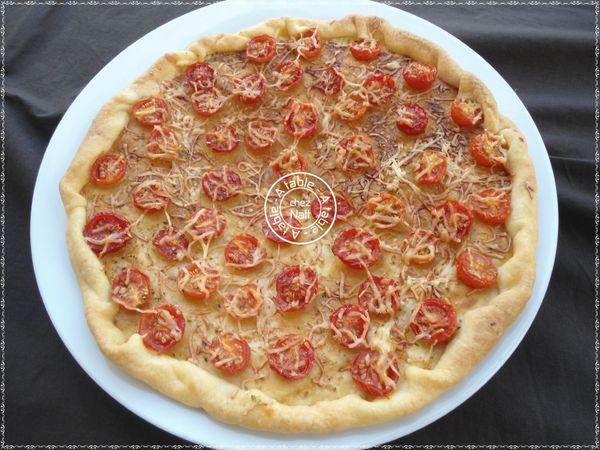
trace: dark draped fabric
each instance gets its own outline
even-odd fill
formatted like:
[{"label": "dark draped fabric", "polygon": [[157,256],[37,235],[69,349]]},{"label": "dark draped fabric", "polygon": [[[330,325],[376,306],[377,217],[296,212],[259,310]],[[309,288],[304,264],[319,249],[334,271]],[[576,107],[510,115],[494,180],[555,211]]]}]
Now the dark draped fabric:
[{"label": "dark draped fabric", "polygon": [[[398,441],[394,444],[592,444],[594,440],[594,6],[412,6],[403,8],[442,27],[464,41],[493,65],[515,90],[530,111],[546,143],[556,177],[560,207],[560,230],[558,252],[552,280],[541,310],[521,345],[497,374],[477,394],[442,419]],[[64,112],[85,85],[109,60],[138,38],[167,21],[189,11],[197,6],[45,6],[7,5],[6,10],[6,163],[6,352],[5,420],[6,444],[186,444],[137,417],[108,396],[80,368],[66,350],[50,322],[35,284],[29,248],[29,221],[31,200],[37,171],[48,141]]]}]

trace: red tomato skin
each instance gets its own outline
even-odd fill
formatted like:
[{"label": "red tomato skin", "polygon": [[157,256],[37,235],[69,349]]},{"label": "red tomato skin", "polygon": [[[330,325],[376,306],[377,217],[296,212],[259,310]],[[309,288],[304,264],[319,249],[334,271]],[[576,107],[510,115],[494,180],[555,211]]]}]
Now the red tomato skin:
[{"label": "red tomato skin", "polygon": [[[191,100],[192,106],[196,114],[202,117],[210,117],[214,115],[222,109],[225,103],[224,99],[220,98],[218,92],[214,89],[211,89],[203,91],[196,91],[196,93],[191,95]],[[220,101],[214,106],[210,109],[208,109],[206,104],[199,101],[203,98],[199,96],[205,96],[210,95]]]},{"label": "red tomato skin", "polygon": [[[222,167],[212,171],[204,173],[201,180],[202,188],[206,196],[213,201],[224,201],[234,197],[239,194],[238,190],[242,188],[242,181],[240,176],[234,171],[226,167]],[[210,177],[216,178],[218,180],[226,180],[229,190],[225,191],[222,189],[217,189],[213,192],[213,186]]]},{"label": "red tomato skin", "polygon": [[[490,224],[495,225],[503,223],[506,221],[511,212],[511,203],[510,196],[506,193],[502,193],[499,200],[500,204],[497,209],[497,211],[491,211],[487,210],[480,205],[479,206],[475,200],[472,201],[473,213],[481,220]],[[486,189],[479,193],[479,196],[484,198],[496,196],[498,195],[498,190],[491,188],[490,189]]]},{"label": "red tomato skin", "polygon": [[[152,292],[150,281],[147,275],[138,269],[132,268],[134,269],[122,269],[114,279],[113,278],[111,293],[113,300],[125,309],[134,310],[146,304]],[[129,285],[133,284],[141,295],[139,303],[132,305],[128,304],[129,297],[120,295],[119,290],[120,287],[127,288]],[[120,301],[115,300],[116,297]],[[129,278],[129,284],[127,281]]]},{"label": "red tomato skin", "polygon": [[370,105],[378,105],[383,104],[389,101],[392,96],[396,93],[397,88],[396,83],[393,77],[386,75],[382,73],[377,73],[370,76],[364,81],[363,86],[365,88],[369,91],[369,86],[373,84],[379,85],[386,91],[384,95],[381,99],[376,99],[371,92],[368,92],[368,97]]},{"label": "red tomato skin", "polygon": [[[176,228],[174,227],[168,227],[160,230],[156,233],[153,239],[153,244],[159,254],[168,260],[173,261],[181,261],[185,255],[181,254],[188,249],[189,242],[185,235]],[[174,236],[177,235],[177,241],[168,240],[168,243],[161,243],[161,240],[167,236]]]},{"label": "red tomato skin", "polygon": [[[132,110],[133,115],[141,125],[148,126],[153,126],[162,124],[167,120],[168,110],[168,105],[163,99],[155,97],[149,97],[139,101],[133,105]],[[137,117],[136,113],[145,108],[146,104],[152,102],[153,102],[158,111],[152,113],[147,116]]]},{"label": "red tomato skin", "polygon": [[407,135],[412,136],[422,134],[426,129],[428,125],[428,119],[429,121],[427,110],[420,105],[416,103],[405,102],[404,106],[413,116],[413,123],[409,124],[402,122],[402,118],[397,121],[397,128],[402,132]]},{"label": "red tomato skin", "polygon": [[[315,134],[318,122],[318,114],[315,108],[312,104],[304,103],[294,103],[288,108],[290,108],[284,119],[284,128],[286,132],[292,136],[300,138],[308,138]],[[293,122],[296,114],[302,114],[308,121],[310,126],[296,129]]]},{"label": "red tomato skin", "polygon": [[[467,286],[474,289],[484,289],[492,286],[497,282],[498,274],[498,270],[492,261],[484,255],[471,249],[467,249],[458,254],[456,259],[457,279]],[[471,258],[477,259],[477,265],[485,266],[485,270],[489,273],[483,274],[478,273],[477,267],[472,267],[469,263],[469,253],[471,254]]]},{"label": "red tomato skin", "polygon": [[423,91],[429,89],[434,82],[437,75],[437,68],[432,65],[415,61],[410,63],[403,71],[403,77],[406,83],[413,89],[419,91]]},{"label": "red tomato skin", "polygon": [[[299,373],[291,373],[291,371],[285,367],[280,367],[274,353],[269,353],[268,358],[269,365],[273,371],[274,371],[279,375],[290,380],[296,380],[304,378],[311,372],[314,363],[315,353],[314,348],[308,339],[304,339],[300,345],[299,353],[301,352],[305,364],[304,369]],[[288,340],[298,338],[294,335],[286,335],[279,339],[275,344],[275,348],[284,346]]]},{"label": "red tomato skin", "polygon": [[359,45],[365,39],[360,39],[354,43],[350,47],[350,51],[356,60],[364,62],[368,62],[373,60],[377,58],[381,53],[381,45],[377,40],[377,46],[373,49],[365,50],[360,48]]},{"label": "red tomato skin", "polygon": [[313,28],[312,30],[307,30],[299,35],[297,39],[300,39],[314,35],[316,42],[314,46],[306,50],[298,50],[298,53],[306,59],[311,59],[319,55],[321,51],[322,45],[322,41],[319,35]]},{"label": "red tomato skin", "polygon": [[[231,125],[217,124],[205,135],[206,146],[217,153],[230,153],[238,148],[240,141],[239,135],[236,129]],[[223,146],[218,140],[218,133],[228,134],[232,139],[232,140],[227,147]]]},{"label": "red tomato skin", "polygon": [[[456,99],[452,102],[451,109],[451,117],[454,122],[461,127],[466,128],[473,128],[477,126],[483,122],[483,115],[479,116],[477,114],[473,115],[466,112],[464,110],[465,105],[469,105],[471,102],[461,99]],[[476,105],[476,110],[481,110],[480,106]]]},{"label": "red tomato skin", "polygon": [[313,84],[314,88],[319,90],[326,95],[330,96],[335,95],[339,93],[344,83],[342,78],[337,70],[332,66],[330,66],[323,72],[327,74],[327,80],[320,80]]},{"label": "red tomato skin", "polygon": [[368,148],[363,152],[365,157],[369,162],[368,166],[360,166],[358,159],[347,152],[347,158],[340,156],[344,151],[348,152],[358,142],[370,142],[362,135],[352,135],[342,140],[336,148],[338,166],[342,170],[349,173],[364,173],[374,168],[376,164],[375,156],[372,145],[369,144]]},{"label": "red tomato skin", "polygon": [[454,334],[457,328],[457,321],[456,312],[453,306],[449,303],[436,299],[432,298],[422,302],[419,306],[419,311],[413,320],[409,325],[414,334],[417,335],[421,333],[421,324],[415,322],[424,316],[421,310],[424,307],[437,310],[442,312],[449,323],[447,328],[438,328],[430,337],[420,337],[420,341],[428,343],[432,342],[441,343],[448,341]]},{"label": "red tomato skin", "polygon": [[[369,371],[369,375],[373,375],[378,380],[364,380],[361,374],[363,374],[365,369],[361,366],[365,365],[365,360],[370,357],[375,357],[376,352],[369,350],[365,350],[358,354],[353,363],[351,372],[353,380],[359,389],[370,396],[377,397],[386,396],[394,390],[394,386],[384,385],[386,386],[381,386],[381,380],[377,374]],[[395,371],[390,367],[387,372],[388,376],[396,382],[399,378],[397,366],[397,362],[394,360],[392,364],[396,370]],[[374,381],[379,383],[379,385],[374,384],[368,381]]]},{"label": "red tomato skin", "polygon": [[84,227],[83,232],[84,238],[93,238],[93,231],[95,227],[101,224],[106,224],[111,223],[120,229],[119,230],[124,233],[122,242],[114,242],[109,244],[103,254],[104,246],[87,242],[93,252],[101,257],[107,254],[116,252],[124,248],[132,237],[129,232],[130,222],[124,217],[116,213],[108,212],[100,212],[93,215],[88,221]]},{"label": "red tomato skin", "polygon": [[[371,302],[373,299],[371,280],[368,278],[362,282],[358,289],[358,302],[360,306],[372,313],[377,314],[378,312],[371,307]],[[388,286],[398,287],[397,283],[391,278],[389,278],[384,276],[372,275],[373,281],[378,291],[386,290]],[[391,307],[395,312],[400,306],[399,293],[392,297]]]},{"label": "red tomato skin", "polygon": [[[374,265],[378,260],[381,254],[380,243],[378,238],[371,233],[365,230],[356,228],[351,228],[344,231],[335,239],[333,246],[333,253],[347,266],[354,269],[360,269]],[[355,239],[360,236],[366,239],[370,242],[371,256],[364,262],[354,258],[350,259],[344,256],[345,243]]]},{"label": "red tomato skin", "polygon": [[[263,145],[258,144],[249,136],[250,132],[245,132],[244,139],[247,146],[256,151],[263,151],[268,149],[272,147],[275,142],[277,135],[278,129],[270,122],[262,119],[258,119],[251,122],[251,123],[255,123],[258,127],[270,130],[270,135],[273,139],[269,139],[269,142]],[[250,128],[250,122],[248,126]]]},{"label": "red tomato skin", "polygon": [[[330,323],[330,327],[333,339],[340,345],[346,348],[354,349],[357,348],[363,348],[367,345],[366,342],[361,343],[355,346],[352,345],[354,341],[344,334],[340,335],[334,331],[334,327],[341,331],[341,330],[346,328],[344,322],[347,316],[353,313],[359,314],[367,319],[362,320],[360,324],[351,324],[353,325],[357,325],[353,331],[355,335],[360,336],[364,335],[365,338],[370,325],[370,320],[368,311],[361,306],[352,304],[346,304],[339,307],[329,316]],[[355,329],[361,327],[357,330]]]},{"label": "red tomato skin", "polygon": [[367,111],[369,106],[368,101],[364,102],[360,94],[353,90],[348,96],[348,98],[352,98],[355,102],[356,108],[352,111],[354,114],[347,116],[341,116],[339,113],[337,114],[340,119],[345,122],[352,122],[361,119],[365,115]]},{"label": "red tomato skin", "polygon": [[[207,274],[206,291],[195,288],[195,286],[180,286],[186,274],[182,267],[179,272],[177,280],[179,291],[187,298],[197,301],[202,301],[208,298],[211,294],[217,290],[220,282],[220,274],[213,266],[207,263],[202,267],[210,272]],[[193,262],[185,266],[186,271],[193,276],[197,274],[200,270],[199,264]]]},{"label": "red tomato skin", "polygon": [[255,80],[259,80],[258,84],[259,88],[259,94],[252,96],[242,94],[238,94],[239,101],[245,104],[255,104],[259,102],[262,98],[264,94],[265,90],[265,84],[263,78],[258,74],[253,74],[245,77],[245,78]]},{"label": "red tomato skin", "polygon": [[[354,208],[351,202],[344,196],[340,194],[335,194],[336,204],[337,208],[335,220],[337,222],[338,220],[342,221],[349,217],[354,212]],[[310,209],[312,217],[315,219],[319,219],[319,212],[321,208],[325,210],[330,209],[328,212],[330,216],[324,220],[328,221],[333,213],[333,200],[327,201],[321,207],[319,204],[319,199],[315,197],[315,198],[311,203]]]},{"label": "red tomato skin", "polygon": [[213,341],[210,347],[212,352],[218,350],[222,344],[222,340],[229,340],[234,342],[234,345],[241,347],[241,352],[242,362],[231,362],[221,365],[216,365],[220,361],[219,354],[215,355],[211,360],[212,364],[220,371],[228,375],[233,375],[242,372],[248,367],[250,360],[251,350],[246,340],[231,333],[226,333],[223,337]]},{"label": "red tomato skin", "polygon": [[[144,346],[158,353],[163,353],[175,346],[181,339],[185,330],[186,323],[184,315],[176,305],[172,304],[165,304],[155,307],[153,311],[146,312],[141,315],[139,323],[138,332],[142,337]],[[181,331],[179,339],[169,339],[165,342],[157,342],[153,334],[151,334],[155,324],[155,320],[158,315],[154,312],[160,310],[165,310],[174,318],[177,328]]]},{"label": "red tomato skin", "polygon": [[[171,202],[171,198],[165,188],[157,182],[157,184],[139,185],[132,191],[133,203],[135,207],[141,210],[146,211],[151,213],[165,210]],[[149,188],[160,203],[160,204],[149,206],[145,205],[142,201],[142,189],[150,186],[156,187],[154,188]]]},{"label": "red tomato skin", "polygon": [[[268,35],[265,34],[253,37],[248,43],[246,51],[246,56],[249,61],[258,64],[265,64],[269,62],[273,59],[276,54],[276,42],[274,38]],[[259,49],[264,46],[267,49],[266,54],[261,56],[256,54],[255,50]]]},{"label": "red tomato skin", "polygon": [[[287,266],[276,276],[276,286],[277,296],[274,302],[279,312],[285,312],[302,310],[312,302],[318,293],[318,277],[315,271],[311,268],[306,266],[293,265]],[[292,284],[292,281],[301,275],[303,272],[309,283],[305,283],[300,286]]]},{"label": "red tomato skin", "polygon": [[272,170],[277,177],[280,178],[288,173],[297,172],[306,172],[308,168],[308,165],[303,155],[295,150],[290,150],[288,159],[291,159],[292,155],[297,158],[297,166],[289,170],[282,168],[278,162],[271,165]]},{"label": "red tomato skin", "polygon": [[215,84],[215,71],[207,62],[196,62],[187,66],[184,73],[189,86],[194,90],[203,91],[209,90],[213,88]]},{"label": "red tomato skin", "polygon": [[[283,245],[290,245],[290,243],[282,239],[279,235],[282,234],[289,241],[295,242],[299,235],[294,237],[290,229],[286,229],[283,231],[278,228],[278,224],[274,224],[271,216],[267,216],[270,217],[264,221],[262,225],[262,230],[266,238],[271,241],[278,244]],[[285,218],[285,222],[287,222],[287,227],[291,223],[292,227],[297,228],[302,227],[302,223],[297,219],[291,215]],[[271,226],[280,234],[274,233],[267,222],[267,220],[270,220]]]},{"label": "red tomato skin", "polygon": [[277,88],[279,91],[286,92],[294,88],[299,85],[303,77],[304,71],[300,65],[294,61],[285,61],[276,66],[275,71],[278,72],[287,71],[290,67],[293,71],[293,76],[292,81],[285,84],[278,85]]},{"label": "red tomato skin", "polygon": [[484,133],[473,136],[470,143],[469,151],[471,155],[477,164],[478,165],[484,167],[504,167],[504,164],[500,161],[492,157],[486,153],[484,145],[485,135]]},{"label": "red tomato skin", "polygon": [[[266,252],[258,240],[253,236],[247,233],[243,233],[235,236],[226,246],[224,250],[224,256],[227,263],[231,265],[235,265],[237,269],[244,270],[249,270],[254,268],[261,264],[266,258]],[[250,255],[241,250],[238,243],[242,243],[244,247],[248,246],[252,254],[252,258],[250,261]],[[258,258],[254,260],[254,254],[257,249],[260,250]]]},{"label": "red tomato skin", "polygon": [[471,228],[473,219],[473,215],[469,209],[461,203],[457,201],[451,200],[447,200],[446,202],[436,207],[435,210],[443,210],[444,213],[449,213],[451,209],[465,215],[467,217],[466,221],[463,226],[462,229],[458,230],[454,237],[459,240],[462,240],[469,232]]},{"label": "red tomato skin", "polygon": [[[90,169],[90,176],[92,180],[96,185],[105,186],[110,186],[115,184],[122,180],[126,174],[127,164],[125,158],[121,155],[111,153],[109,154],[102,155],[95,160]],[[102,172],[106,164],[110,164],[113,162],[118,162],[116,173],[108,177],[103,176]]]},{"label": "red tomato skin", "polygon": [[[447,159],[443,156],[436,152],[435,154],[440,157],[439,164],[436,164],[433,170],[430,174],[426,174],[420,177],[416,178],[417,182],[424,185],[433,185],[437,184],[442,181],[446,174],[447,170]],[[417,165],[414,170],[415,176],[423,169],[425,164],[424,162],[420,161]],[[422,158],[426,157],[425,153]],[[428,151],[424,152],[427,153]]]},{"label": "red tomato skin", "polygon": [[[204,241],[215,239],[221,236],[226,227],[226,220],[224,215],[214,208],[200,208],[191,216],[187,223],[190,227],[187,232],[193,237],[197,237]],[[197,226],[197,223],[202,221],[208,221],[209,224],[201,226]]]}]

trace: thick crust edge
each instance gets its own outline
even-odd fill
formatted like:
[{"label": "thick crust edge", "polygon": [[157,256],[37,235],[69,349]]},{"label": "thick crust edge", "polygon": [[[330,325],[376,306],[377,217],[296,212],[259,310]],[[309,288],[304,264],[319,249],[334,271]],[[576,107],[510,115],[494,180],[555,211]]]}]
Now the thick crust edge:
[{"label": "thick crust edge", "polygon": [[[485,356],[519,314],[530,297],[535,277],[535,255],[537,236],[537,188],[534,168],[523,135],[506,119],[501,117],[492,94],[483,83],[470,73],[464,72],[438,45],[394,27],[378,17],[349,16],[339,20],[324,21],[290,18],[273,19],[236,34],[223,34],[198,40],[186,51],[168,54],[158,60],[149,71],[103,107],[93,122],[60,185],[60,191],[68,217],[67,242],[72,263],[81,287],[88,323],[103,353],[127,372],[168,396],[190,406],[201,408],[222,421],[251,428],[280,432],[328,432],[372,424],[415,412],[464,378]],[[288,406],[255,389],[244,391],[189,362],[155,354],[145,348],[139,335],[135,334],[129,339],[116,327],[113,320],[118,308],[110,299],[110,286],[101,263],[82,238],[87,201],[80,193],[87,181],[91,164],[97,156],[109,150],[127,123],[131,106],[135,101],[158,93],[160,81],[179,73],[180,67],[215,52],[243,50],[250,37],[265,33],[275,36],[291,36],[316,25],[323,38],[374,36],[381,40],[390,50],[421,61],[437,65],[439,77],[444,81],[459,88],[459,96],[473,98],[484,106],[485,128],[502,133],[509,144],[508,167],[513,176],[512,202],[513,210],[506,227],[513,238],[514,255],[500,268],[499,294],[488,303],[465,314],[459,331],[433,370],[410,367],[400,388],[388,398],[367,401],[356,395],[349,395],[333,401],[321,401],[309,406]]]}]

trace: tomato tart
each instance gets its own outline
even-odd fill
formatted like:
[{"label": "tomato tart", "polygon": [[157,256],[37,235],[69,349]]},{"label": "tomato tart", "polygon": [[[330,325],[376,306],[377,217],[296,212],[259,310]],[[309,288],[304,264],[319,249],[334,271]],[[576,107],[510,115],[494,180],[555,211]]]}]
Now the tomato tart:
[{"label": "tomato tart", "polygon": [[[164,55],[140,78],[102,107],[59,186],[68,217],[67,240],[71,259],[81,287],[88,323],[103,353],[127,372],[168,396],[231,424],[278,432],[328,432],[376,423],[413,413],[464,378],[491,349],[527,303],[534,283],[537,230],[537,193],[535,172],[523,135],[498,110],[493,94],[477,77],[462,70],[438,45],[398,29],[378,17],[350,16],[336,21],[276,18],[238,33],[201,38],[186,50]],[[284,230],[264,214],[267,191],[278,178],[294,172],[318,175],[335,195],[306,202],[306,214],[288,213]],[[329,233],[304,246],[295,231],[333,207],[337,214],[322,216]]]}]

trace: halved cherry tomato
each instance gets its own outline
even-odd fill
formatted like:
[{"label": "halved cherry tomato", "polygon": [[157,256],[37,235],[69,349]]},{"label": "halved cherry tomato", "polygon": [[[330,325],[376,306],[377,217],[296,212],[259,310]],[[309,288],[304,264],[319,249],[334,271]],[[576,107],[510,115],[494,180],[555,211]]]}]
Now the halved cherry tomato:
[{"label": "halved cherry tomato", "polygon": [[403,102],[398,106],[397,111],[398,117],[397,126],[400,131],[408,135],[417,135],[422,133],[426,130],[428,123],[428,115],[427,110],[417,103]]},{"label": "halved cherry tomato", "polygon": [[105,186],[114,185],[123,179],[125,175],[127,167],[127,163],[125,158],[122,154],[111,153],[100,156],[96,159],[92,165],[90,171],[90,175],[93,182],[98,185]]},{"label": "halved cherry tomato", "polygon": [[189,242],[183,232],[175,227],[167,227],[160,230],[156,233],[153,239],[153,244],[158,252],[167,259],[173,261],[181,261],[186,256],[188,248]]},{"label": "halved cherry tomato", "polygon": [[226,374],[231,375],[239,373],[246,369],[250,361],[251,350],[246,340],[232,333],[227,333],[213,340],[209,347],[209,351],[211,355],[211,363],[218,369]]},{"label": "halved cherry tomato", "polygon": [[492,224],[499,224],[505,222],[511,211],[511,203],[509,193],[492,188],[489,188],[471,196],[470,202],[474,213],[477,217],[486,222]]},{"label": "halved cherry tomato", "polygon": [[240,102],[247,104],[254,104],[260,101],[264,94],[265,90],[265,82],[261,75],[256,73],[245,76],[241,79],[237,79],[234,83],[234,88],[233,92],[237,95]]},{"label": "halved cherry tomato", "polygon": [[246,50],[246,56],[249,61],[258,64],[265,64],[271,61],[274,57],[276,53],[276,42],[274,38],[265,34],[263,35],[255,36],[248,42]]},{"label": "halved cherry tomato", "polygon": [[207,90],[202,90],[196,91],[191,95],[190,99],[194,110],[199,116],[206,117],[212,116],[222,109],[225,103],[226,99],[217,89],[209,89]]},{"label": "halved cherry tomato", "polygon": [[480,105],[472,100],[463,98],[464,99],[457,98],[452,102],[451,111],[451,116],[454,122],[461,127],[470,128],[475,127],[483,122],[483,113]]},{"label": "halved cherry tomato", "polygon": [[268,360],[270,368],[281,376],[288,379],[295,380],[302,379],[309,375],[314,363],[315,355],[314,349],[310,341],[305,337],[298,335],[287,335],[282,337],[273,345],[268,348]]},{"label": "halved cherry tomato", "polygon": [[363,173],[372,170],[376,164],[376,157],[371,143],[369,139],[363,135],[353,135],[342,140],[335,148],[337,166],[344,171],[355,173]]},{"label": "halved cherry tomato", "polygon": [[421,91],[425,90],[431,87],[437,75],[437,68],[434,66],[429,64],[413,61],[407,65],[403,72],[403,77],[406,83],[413,89]]},{"label": "halved cherry tomato", "polygon": [[[316,219],[320,218],[325,220],[328,224],[331,220],[332,215],[333,217],[334,207],[333,198],[329,197],[326,201],[322,201],[322,199],[315,197],[311,204],[310,210],[312,216]],[[354,208],[352,204],[345,196],[336,193],[335,198],[337,210],[336,212],[335,221],[341,220],[341,221],[345,220],[354,213]]]},{"label": "halved cherry tomato", "polygon": [[274,217],[269,215],[262,225],[262,230],[266,238],[278,244],[285,245],[289,244],[289,241],[295,242],[298,238],[302,224],[298,219],[290,214],[290,215],[284,218],[277,216]]},{"label": "halved cherry tomato", "polygon": [[219,237],[223,232],[226,226],[226,220],[224,215],[214,208],[199,208],[190,218],[187,222],[185,228],[188,233],[196,240],[201,240],[206,242]]},{"label": "halved cherry tomato", "polygon": [[167,120],[168,112],[168,105],[163,99],[155,97],[149,97],[139,101],[132,106],[132,113],[135,119],[137,119],[142,125],[149,126],[159,125],[163,123]]},{"label": "halved cherry tomato", "polygon": [[171,197],[165,186],[162,182],[155,180],[148,180],[141,183],[132,190],[132,194],[134,206],[139,209],[150,212],[162,211],[167,208],[171,201]]},{"label": "halved cherry tomato", "polygon": [[333,243],[333,253],[347,266],[355,269],[359,269],[369,267],[375,264],[381,255],[380,242],[377,237],[368,231],[360,228],[351,228],[340,233]]},{"label": "halved cherry tomato", "polygon": [[407,264],[415,263],[416,264],[427,264],[434,260],[437,252],[438,240],[433,232],[423,229],[418,229],[408,235],[401,245],[403,261]]},{"label": "halved cherry tomato", "polygon": [[370,324],[370,318],[367,310],[360,306],[351,304],[339,306],[330,316],[329,320],[333,339],[342,346],[351,349],[367,347],[366,339]]},{"label": "halved cherry tomato", "polygon": [[281,177],[288,173],[301,172],[306,172],[308,167],[307,163],[303,155],[291,147],[283,150],[280,154],[270,165],[273,171],[277,177]]},{"label": "halved cherry tomato", "polygon": [[164,304],[154,308],[154,310],[143,313],[140,318],[138,332],[141,337],[145,346],[150,349],[159,353],[163,353],[175,346],[182,338],[185,330],[185,319],[183,314],[179,308],[173,304]]},{"label": "halved cherry tomato", "polygon": [[413,316],[413,318],[409,325],[418,340],[429,343],[440,343],[448,341],[454,334],[457,328],[457,319],[454,307],[448,302],[432,298],[422,302],[417,306],[418,310]]},{"label": "halved cherry tomato", "polygon": [[285,92],[290,90],[297,86],[301,82],[304,72],[299,62],[297,61],[286,61],[277,65],[273,70],[272,76],[273,75],[275,87],[279,90]]},{"label": "halved cherry tomato", "polygon": [[212,89],[216,82],[214,69],[206,62],[196,62],[187,66],[185,70],[185,76],[189,85],[196,91],[204,91]]},{"label": "halved cherry tomato", "polygon": [[84,239],[93,251],[100,257],[117,251],[123,248],[132,237],[130,233],[130,222],[125,218],[117,213],[107,212],[99,212],[90,217],[83,230]]},{"label": "halved cherry tomato", "polygon": [[401,199],[393,194],[383,192],[375,195],[368,200],[365,207],[365,217],[371,222],[374,227],[383,229],[388,228],[392,228],[402,223],[405,216],[406,208]]},{"label": "halved cherry tomato", "polygon": [[344,121],[349,122],[358,120],[364,116],[369,106],[368,96],[366,90],[363,89],[359,90],[354,90],[347,94],[343,94],[334,108],[334,111],[339,118]]},{"label": "halved cherry tomato", "polygon": [[471,211],[458,201],[449,200],[433,209],[432,216],[434,223],[434,230],[443,242],[455,242],[460,243],[465,236],[469,233],[472,224],[473,218]]},{"label": "halved cherry tomato", "polygon": [[206,145],[215,152],[222,153],[226,153],[231,152],[237,148],[240,142],[240,137],[235,128],[231,125],[221,123],[214,126],[210,131],[205,134]]},{"label": "halved cherry tomato", "polygon": [[238,289],[235,294],[226,297],[225,308],[230,315],[237,319],[244,319],[257,316],[260,309],[264,302],[264,298],[259,287],[254,282],[243,286]]},{"label": "halved cherry tomato", "polygon": [[321,71],[313,85],[313,87],[323,92],[324,94],[329,96],[337,94],[341,90],[343,83],[343,79],[338,70],[335,67],[331,66]]},{"label": "halved cherry tomato", "polygon": [[112,282],[111,295],[113,300],[128,310],[135,310],[145,305],[148,301],[152,293],[149,277],[139,270],[126,268],[121,270]]},{"label": "halved cherry tomato", "polygon": [[358,288],[358,301],[361,306],[370,312],[376,314],[382,314],[392,315],[400,307],[400,286],[391,278],[383,276],[373,275],[364,280]]},{"label": "halved cherry tomato", "polygon": [[318,291],[318,278],[316,272],[308,266],[293,265],[287,266],[276,276],[276,287],[277,295],[275,302],[278,311],[282,312],[295,311],[303,309],[313,301]]},{"label": "halved cherry tomato", "polygon": [[243,233],[235,236],[226,246],[224,250],[224,255],[227,265],[243,270],[251,269],[261,264],[267,257],[266,251],[255,237],[247,233]]},{"label": "halved cherry tomato", "polygon": [[201,261],[197,260],[191,263],[181,267],[178,274],[177,281],[177,285],[180,292],[187,297],[198,301],[202,301],[209,297],[212,293],[216,291],[220,283],[220,271],[210,263],[204,260]]},{"label": "halved cherry tomato", "polygon": [[507,145],[502,136],[498,134],[486,131],[486,132],[474,136],[471,140],[469,151],[477,164],[484,167],[503,167],[506,163],[506,157]]},{"label": "halved cherry tomato", "polygon": [[399,371],[396,359],[394,357],[386,362],[385,379],[382,378],[379,372],[375,367],[379,365],[379,358],[385,358],[380,353],[372,350],[363,350],[355,359],[353,363],[351,372],[353,380],[358,387],[368,395],[378,397],[387,395],[396,389],[396,384],[399,378]]},{"label": "halved cherry tomato", "polygon": [[174,130],[167,127],[159,126],[155,126],[148,139],[146,148],[148,157],[152,159],[156,159],[164,161],[171,161],[175,160],[179,157],[180,141],[177,134]]},{"label": "halved cherry tomato", "polygon": [[288,106],[288,110],[284,118],[284,128],[287,133],[298,138],[306,138],[311,136],[316,132],[318,121],[318,114],[315,107],[309,103],[304,103],[296,101],[292,101]]},{"label": "halved cherry tomato", "polygon": [[470,248],[468,248],[457,255],[456,259],[457,273],[457,279],[472,289],[481,289],[489,287],[496,283],[498,276],[498,269],[490,259],[484,255]]},{"label": "halved cherry tomato", "polygon": [[393,96],[397,90],[396,82],[393,77],[378,72],[370,76],[364,81],[363,86],[367,92],[368,100],[371,105],[381,105],[387,103]]},{"label": "halved cherry tomato", "polygon": [[367,62],[371,61],[376,58],[380,55],[382,50],[380,42],[374,39],[371,38],[367,39],[359,39],[353,42],[353,43],[350,47],[350,51],[356,60]]},{"label": "halved cherry tomato", "polygon": [[223,201],[232,198],[240,193],[242,185],[242,178],[234,171],[225,166],[204,173],[201,180],[203,192],[213,201]]},{"label": "halved cherry tomato", "polygon": [[244,137],[246,145],[254,150],[258,150],[260,151],[269,149],[275,142],[277,137],[278,131],[277,127],[267,120],[257,119],[249,122],[248,121],[247,130]]},{"label": "halved cherry tomato", "polygon": [[322,42],[320,37],[315,27],[315,29],[306,30],[298,36],[296,38],[294,45],[298,53],[302,56],[307,59],[311,59],[319,55],[321,51],[322,46]]},{"label": "halved cherry tomato", "polygon": [[419,183],[426,185],[431,185],[439,183],[443,179],[446,174],[447,168],[447,158],[438,152],[430,150],[425,150],[418,158],[414,167],[415,180]]}]

